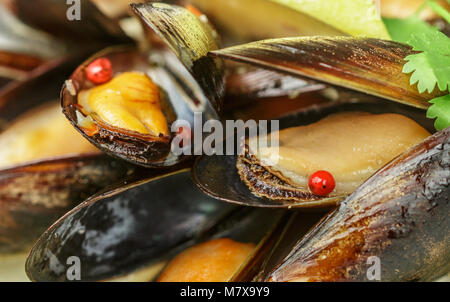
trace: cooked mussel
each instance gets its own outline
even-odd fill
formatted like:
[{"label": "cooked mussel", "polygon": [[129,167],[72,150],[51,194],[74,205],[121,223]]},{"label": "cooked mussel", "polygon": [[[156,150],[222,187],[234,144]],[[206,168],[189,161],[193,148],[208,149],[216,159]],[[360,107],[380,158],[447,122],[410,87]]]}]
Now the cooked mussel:
[{"label": "cooked mussel", "polygon": [[[150,167],[171,166],[189,157],[171,151],[171,141],[177,129],[171,129],[173,121],[180,120],[193,124],[194,112],[202,112],[207,118],[216,116],[211,107],[210,102],[216,110],[220,111],[223,92],[223,66],[221,61],[206,57],[207,52],[218,48],[210,30],[196,15],[181,7],[155,3],[149,4],[133,5],[134,9],[146,25],[151,27],[164,42],[164,47],[153,48],[148,52],[140,52],[134,48],[119,47],[107,49],[95,55],[80,66],[66,83],[62,92],[62,105],[65,115],[84,137],[100,149],[112,155],[139,165]],[[109,60],[113,74],[100,85],[95,85],[88,74],[89,68],[97,59]],[[166,23],[166,18],[172,22]]]},{"label": "cooked mussel", "polygon": [[[235,156],[204,156],[196,160],[193,170],[193,176],[196,183],[205,193],[228,202],[261,207],[328,207],[334,205],[350,193],[379,168],[390,160],[424,139],[433,131],[432,122],[424,117],[421,111],[408,106],[401,106],[380,100],[375,103],[345,104],[328,104],[307,109],[295,114],[280,119],[280,130],[278,147],[261,148],[256,154],[248,146],[252,138],[247,141],[246,153]],[[340,167],[349,174],[342,178],[342,186],[323,196],[317,195],[308,188],[308,177],[313,171],[333,169],[333,163],[343,163]],[[369,131],[371,120],[388,119],[380,124],[375,121],[372,136],[359,135],[358,130]],[[349,124],[349,133],[339,139],[335,138],[345,133],[344,124]],[[301,172],[310,169],[302,178],[298,172],[292,172],[297,166]],[[332,120],[343,121],[343,125],[327,125]],[[357,146],[357,140],[367,138],[373,142],[363,142],[361,146]],[[393,129],[375,133],[392,123]],[[319,141],[313,142],[317,125]],[[358,168],[352,165],[358,165],[358,158],[365,162]],[[332,174],[337,173],[335,178],[337,184],[340,172],[333,170]],[[330,138],[329,147],[321,144],[327,141],[326,137]],[[389,138],[384,136],[393,134],[397,138]],[[377,148],[387,148],[382,151],[376,151]],[[342,154],[333,154],[345,149]],[[402,136],[400,128],[406,130]],[[358,119],[361,119],[361,124],[357,126]],[[229,168],[237,165],[237,169]],[[327,147],[334,149],[328,151]],[[323,131],[319,130],[324,125]],[[334,159],[339,157],[339,162]],[[348,161],[344,160],[348,155]]]},{"label": "cooked mussel", "polygon": [[[242,208],[222,203],[203,194],[194,186],[187,172],[180,171],[168,176],[137,184],[119,187],[113,192],[106,191],[91,198],[68,213],[43,234],[31,251],[26,266],[27,273],[30,279],[39,281],[66,280],[66,257],[78,256],[82,264],[80,280],[132,280],[151,281],[156,277],[164,266],[174,255],[195,243],[217,238],[230,238],[234,241],[259,243],[275,226],[283,213],[258,209]],[[254,224],[255,219],[260,223]]]},{"label": "cooked mussel", "polygon": [[23,251],[56,219],[87,197],[112,183],[133,175],[139,170],[134,166],[102,154],[74,130],[61,112],[58,100],[48,102],[48,99],[57,99],[59,85],[78,61],[73,59],[53,62],[51,68],[47,66],[24,82],[12,83],[0,95],[0,118],[4,127],[0,133],[0,211],[3,218],[0,224],[0,253],[7,253]]},{"label": "cooked mussel", "polygon": [[189,248],[178,255],[172,260],[158,278],[158,282],[227,282],[251,254],[255,247],[254,243],[247,243],[239,242],[226,238],[220,238],[201,243]]},{"label": "cooked mussel", "polygon": [[[393,281],[430,281],[446,273],[450,269],[449,238],[449,230],[450,162],[450,127],[433,135],[401,155],[375,174],[311,230],[304,238],[299,241],[288,256],[265,279],[269,281],[365,281],[370,280]],[[379,267],[369,270],[377,262]]]}]

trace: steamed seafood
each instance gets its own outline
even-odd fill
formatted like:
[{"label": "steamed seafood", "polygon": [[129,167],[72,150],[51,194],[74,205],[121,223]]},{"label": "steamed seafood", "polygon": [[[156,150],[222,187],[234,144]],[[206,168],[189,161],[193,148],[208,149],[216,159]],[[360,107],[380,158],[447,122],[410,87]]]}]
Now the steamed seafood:
[{"label": "steamed seafood", "polygon": [[[351,112],[332,115],[316,123],[306,126],[293,127],[279,131],[278,135],[279,141],[279,146],[269,146],[271,137],[255,137],[248,139],[246,153],[238,157],[237,166],[241,178],[252,191],[258,196],[274,199],[295,200],[314,200],[320,198],[308,189],[308,179],[315,171],[324,170],[332,174],[336,183],[335,189],[330,193],[330,197],[347,195],[352,192],[377,170],[391,160],[431,134],[412,120],[399,114],[372,114],[360,112]],[[261,147],[257,145],[265,140],[269,141]]]},{"label": "steamed seafood", "polygon": [[[312,1],[294,0],[194,0],[166,2],[119,0],[85,0],[81,6],[82,20],[68,23],[65,0],[7,0],[21,19],[64,40],[63,45],[79,44],[73,52],[89,52],[64,75],[54,78],[47,75],[39,82],[59,86],[64,82],[61,97],[62,112],[77,132],[75,139],[49,114],[45,120],[38,109],[31,114],[33,122],[10,122],[21,112],[56,97],[57,88],[49,98],[41,85],[24,77],[21,102],[10,101],[17,91],[0,94],[0,120],[12,128],[0,134],[0,144],[7,162],[19,163],[0,171],[0,253],[22,252],[34,242],[26,262],[26,273],[32,281],[329,281],[366,280],[368,260],[379,257],[381,264],[380,281],[432,280],[449,271],[448,209],[449,167],[448,129],[436,133],[424,110],[442,108],[429,100],[447,95],[439,78],[437,89],[422,93],[423,84],[411,85],[421,68],[412,75],[403,71],[409,56],[419,57],[417,46],[391,41],[376,6],[381,1],[361,0]],[[231,119],[251,122],[278,119],[280,127],[268,134],[258,127],[259,135],[245,139],[245,153],[224,156],[219,153],[197,156],[202,146],[187,146],[180,155],[176,147],[175,132],[195,144],[205,139],[209,121],[217,121],[214,131]],[[78,256],[82,270],[77,279],[69,278],[68,259]],[[219,45],[264,38],[270,39],[223,49]],[[237,128],[220,139],[227,146],[241,131]],[[421,1],[387,1],[412,8]],[[400,16],[396,8],[382,10],[382,15]],[[192,132],[176,124],[178,120],[195,126]],[[121,46],[116,42],[131,42],[127,34],[137,42]],[[96,147],[105,153],[86,154]],[[429,22],[442,22],[435,13]],[[325,218],[322,211],[333,208]],[[136,19],[125,17],[134,11]],[[95,49],[112,46],[94,54]],[[42,5],[42,15],[36,8]]]},{"label": "steamed seafood", "polygon": [[[267,277],[267,281],[366,281],[370,280],[387,281],[430,281],[443,275],[450,269],[449,238],[450,229],[448,215],[449,211],[450,177],[450,127],[435,134],[407,151],[379,171],[328,215],[303,238],[299,240],[290,253]],[[378,261],[378,267],[372,266]]]}]

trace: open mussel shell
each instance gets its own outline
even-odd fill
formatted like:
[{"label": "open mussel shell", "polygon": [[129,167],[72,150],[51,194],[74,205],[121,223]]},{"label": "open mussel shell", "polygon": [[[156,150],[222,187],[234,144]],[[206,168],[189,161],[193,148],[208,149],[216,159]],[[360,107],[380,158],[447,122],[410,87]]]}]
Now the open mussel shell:
[{"label": "open mussel shell", "polygon": [[187,9],[180,6],[161,3],[139,3],[130,5],[143,24],[151,29],[167,48],[171,50],[187,70],[193,79],[192,83],[196,89],[202,91],[203,95],[199,100],[204,102],[205,100],[209,102],[217,113],[220,114],[222,109],[222,103],[225,85],[224,80],[224,64],[221,59],[208,57],[208,52],[219,49],[219,37],[215,31],[208,22]]},{"label": "open mussel shell", "polygon": [[[201,112],[206,119],[215,118],[221,109],[224,90],[224,67],[221,59],[213,59],[207,56],[208,52],[218,48],[214,33],[209,24],[204,22],[197,16],[183,7],[159,3],[132,4],[134,10],[146,27],[150,28],[162,42],[147,53],[140,53],[134,49],[113,48],[102,51],[87,61],[78,68],[64,87],[62,93],[62,105],[64,113],[76,128],[89,140],[100,149],[112,155],[139,165],[150,167],[171,166],[187,158],[183,155],[177,155],[171,151],[171,138],[141,135],[121,129],[100,125],[96,120],[99,130],[95,135],[88,135],[79,127],[76,106],[79,92],[93,86],[85,77],[85,67],[96,58],[101,57],[108,58],[112,63],[115,74],[127,71],[140,71],[148,74],[165,94],[163,101],[170,110],[164,110],[169,125],[176,120],[183,120],[193,125],[194,112]],[[175,113],[169,117],[168,111]]]},{"label": "open mussel shell", "polygon": [[110,184],[125,178],[135,172],[136,167],[101,154],[80,154],[36,161],[2,170],[0,170],[0,214],[2,218],[0,225],[0,253],[24,251],[56,220],[83,200]]},{"label": "open mussel shell", "polygon": [[133,47],[111,47],[98,53],[80,65],[66,82],[61,93],[61,103],[64,113],[72,124],[84,137],[101,150],[109,154],[136,164],[148,167],[161,167],[174,165],[181,161],[186,160],[187,156],[174,154],[170,151],[171,147],[170,138],[162,138],[149,135],[139,134],[123,129],[98,125],[99,132],[90,135],[80,126],[78,120],[81,113],[78,108],[78,98],[81,91],[92,88],[93,84],[86,78],[85,70],[87,65],[98,57],[110,59],[115,75],[123,72],[134,71],[142,72],[150,76],[163,92],[162,107],[169,124],[177,120],[185,120],[193,124],[194,111],[207,111],[205,104],[196,103],[198,92],[186,93],[183,87],[189,87],[189,79],[185,78],[183,73],[175,73],[166,65],[161,65],[159,61],[166,59],[176,63],[168,52],[162,52],[155,58],[140,52]]},{"label": "open mussel shell", "polygon": [[[284,208],[328,208],[334,206],[340,201],[346,196],[322,197],[316,196],[312,199],[305,198],[304,200],[294,201],[274,200],[267,198],[258,197],[252,193],[245,183],[241,179],[236,168],[236,163],[239,155],[215,155],[211,156],[203,156],[196,159],[192,172],[193,178],[195,182],[203,192],[215,198],[228,202],[243,205],[257,207]],[[279,119],[280,129],[297,126],[310,124],[318,121],[333,113],[355,111],[360,111],[372,113],[396,113],[404,115],[414,120],[427,130],[433,133],[433,121],[426,118],[421,110],[411,107],[397,104],[381,100],[371,103],[327,103],[308,107],[294,114],[289,115]]]},{"label": "open mussel shell", "polygon": [[450,222],[449,218],[450,174],[450,127],[436,133],[398,157],[376,173],[309,232],[292,250],[276,269],[267,276],[267,281],[367,281],[369,277],[376,277],[375,271],[367,270],[378,261],[378,276],[380,281],[430,281],[448,272],[450,268],[449,240]]},{"label": "open mussel shell", "polygon": [[212,1],[208,0],[189,0],[189,2],[207,16],[210,20],[219,30],[228,44],[232,44],[241,43],[270,38],[278,38],[290,36],[337,35],[344,35],[346,34],[333,27],[315,18],[291,8],[287,5],[282,5],[269,0],[216,0]]},{"label": "open mussel shell", "polygon": [[34,1],[20,0],[8,0],[7,2],[10,9],[21,21],[33,27],[46,32],[62,40],[78,43],[77,46],[91,48],[95,46],[98,48],[101,45],[116,43],[128,43],[133,41],[125,35],[117,20],[106,17],[91,0],[83,1],[75,1],[69,4],[63,0],[38,0]]},{"label": "open mussel shell", "polygon": [[[52,222],[86,198],[116,181],[129,177],[137,171],[137,167],[101,154],[93,148],[83,148],[90,145],[77,146],[77,150],[60,148],[60,144],[69,145],[61,136],[46,133],[48,128],[41,128],[46,121],[60,128],[62,120],[68,128],[60,129],[64,133],[79,137],[62,114],[57,100],[59,87],[82,59],[78,57],[59,59],[45,63],[32,72],[25,81],[11,82],[0,91],[0,116],[1,126],[0,135],[2,143],[0,165],[0,210],[2,218],[0,222],[0,253],[9,253],[21,251],[28,248]],[[16,142],[24,149],[12,150]],[[55,100],[52,104],[49,100]]]},{"label": "open mussel shell", "polygon": [[442,94],[445,92],[420,93],[415,86],[410,86],[410,75],[402,73],[405,57],[416,53],[410,46],[392,41],[369,38],[337,37],[298,37],[267,40],[227,48],[212,52],[211,55],[247,63],[287,73],[294,76],[305,77],[369,94],[419,108],[427,108],[431,105],[427,101]]},{"label": "open mussel shell", "polygon": [[217,201],[203,194],[193,184],[187,171],[178,172],[149,182],[119,187],[114,193],[107,191],[92,197],[59,220],[41,236],[31,251],[26,264],[26,271],[31,280],[42,281],[66,281],[66,261],[69,256],[78,256],[82,264],[81,281],[97,280],[133,280],[150,281],[154,279],[171,257],[191,245],[211,238],[226,237],[244,241],[255,240],[255,236],[259,240],[267,234],[280,219],[282,212],[252,211],[248,208],[242,208]]}]

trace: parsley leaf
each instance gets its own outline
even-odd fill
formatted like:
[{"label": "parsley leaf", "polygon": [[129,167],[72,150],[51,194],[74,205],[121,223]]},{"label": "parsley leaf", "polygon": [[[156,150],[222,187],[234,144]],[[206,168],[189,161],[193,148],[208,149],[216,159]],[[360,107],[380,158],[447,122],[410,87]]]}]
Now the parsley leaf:
[{"label": "parsley leaf", "polygon": [[440,91],[445,91],[450,85],[450,39],[444,34],[436,30],[432,32],[424,32],[413,34],[408,44],[412,45],[414,50],[421,51],[421,53],[410,55],[405,58],[408,62],[404,65],[403,70],[404,73],[409,73],[413,72],[410,79],[410,85],[417,83],[420,94],[426,90],[431,93],[434,89],[437,82]]},{"label": "parsley leaf", "polygon": [[450,126],[450,94],[434,99],[429,102],[433,104],[428,110],[427,113],[427,118],[437,118],[434,124],[435,128],[439,131],[446,128]]}]

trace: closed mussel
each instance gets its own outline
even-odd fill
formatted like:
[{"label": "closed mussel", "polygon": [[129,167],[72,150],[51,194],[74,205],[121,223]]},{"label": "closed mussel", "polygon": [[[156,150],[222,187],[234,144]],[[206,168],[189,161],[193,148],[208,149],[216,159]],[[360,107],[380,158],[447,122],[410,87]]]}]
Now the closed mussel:
[{"label": "closed mussel", "polygon": [[[261,242],[274,230],[283,213],[258,209],[242,208],[217,201],[201,193],[193,184],[187,172],[180,171],[160,178],[130,186],[123,186],[112,192],[104,192],[89,199],[66,215],[45,232],[32,249],[26,265],[28,276],[33,280],[46,281],[67,280],[65,263],[68,257],[77,256],[83,264],[81,272],[81,280],[133,280],[150,281],[155,279],[173,256],[196,243],[203,242],[209,246],[211,241],[240,246],[245,245],[244,253],[238,248],[240,262],[244,263],[249,257],[257,252]],[[167,271],[160,278],[160,282],[169,279],[181,280],[185,276]],[[230,278],[239,268],[241,263],[235,263],[234,270],[223,273],[221,277]],[[194,266],[189,269],[194,272],[200,268]],[[261,223],[254,224],[255,219]],[[210,268],[214,271],[213,262]]]}]

